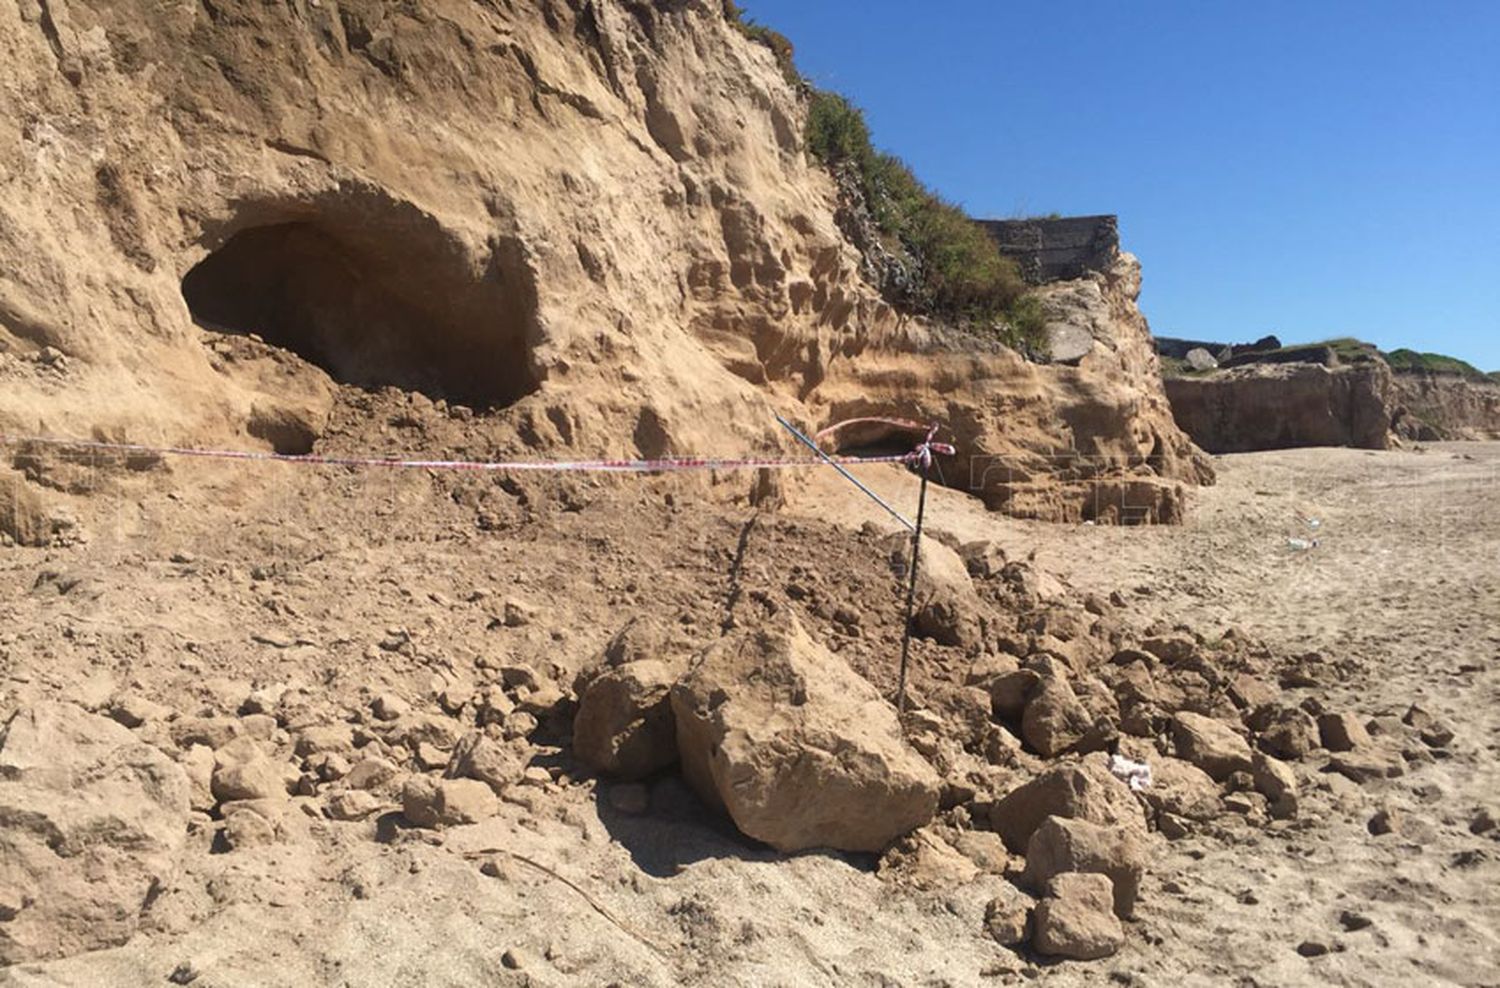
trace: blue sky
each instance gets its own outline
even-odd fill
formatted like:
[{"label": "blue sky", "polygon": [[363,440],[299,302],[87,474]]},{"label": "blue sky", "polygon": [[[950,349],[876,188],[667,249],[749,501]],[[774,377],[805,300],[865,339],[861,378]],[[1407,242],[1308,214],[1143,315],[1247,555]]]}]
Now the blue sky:
[{"label": "blue sky", "polygon": [[997,2],[993,0],[743,0],[747,15],[786,34],[796,46],[798,67],[816,85],[841,91],[865,110],[877,145],[904,158],[928,184],[978,217],[1117,212],[1124,246],[1141,257],[1144,269],[1143,307],[1157,334],[1242,342],[1274,331],[1288,343],[1352,334],[1382,345],[1448,353],[1500,371],[1500,2],[1403,3],[1308,0],[1304,2]]}]

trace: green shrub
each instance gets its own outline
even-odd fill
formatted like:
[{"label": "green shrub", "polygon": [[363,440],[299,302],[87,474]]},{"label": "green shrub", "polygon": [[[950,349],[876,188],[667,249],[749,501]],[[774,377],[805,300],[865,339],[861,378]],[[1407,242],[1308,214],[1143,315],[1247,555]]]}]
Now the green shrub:
[{"label": "green shrub", "polygon": [[806,143],[809,154],[826,166],[848,165],[854,169],[872,219],[890,248],[907,254],[917,263],[919,284],[914,298],[906,300],[934,314],[967,324],[991,326],[1008,345],[1040,345],[1045,324],[1038,301],[1029,295],[1014,263],[1003,255],[989,235],[964,212],[925,187],[901,159],[875,150],[862,112],[840,94],[813,89],[809,106]]},{"label": "green shrub", "polygon": [[815,89],[811,95],[808,112],[806,140],[807,151],[826,166],[846,161],[854,163],[865,176],[869,174],[874,154],[867,125],[860,110],[836,93]]},{"label": "green shrub", "polygon": [[801,87],[806,84],[794,62],[794,46],[783,34],[744,16],[743,10],[732,0],[725,0],[725,14],[730,23],[745,37],[768,48],[773,54],[784,77],[795,86]]},{"label": "green shrub", "polygon": [[1467,362],[1460,359],[1440,354],[1419,352],[1404,348],[1385,353],[1385,358],[1392,368],[1397,371],[1455,375],[1472,380],[1490,380],[1493,376],[1486,374]]}]

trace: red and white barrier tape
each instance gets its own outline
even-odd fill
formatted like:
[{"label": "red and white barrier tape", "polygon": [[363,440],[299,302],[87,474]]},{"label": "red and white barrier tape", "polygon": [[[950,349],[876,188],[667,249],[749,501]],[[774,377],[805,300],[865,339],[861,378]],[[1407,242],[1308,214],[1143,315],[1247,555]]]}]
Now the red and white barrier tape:
[{"label": "red and white barrier tape", "polygon": [[932,450],[951,453],[952,446],[925,442],[909,453],[872,456],[828,456],[817,458],[777,458],[759,457],[735,458],[675,457],[648,459],[609,459],[558,461],[521,460],[511,461],[482,461],[333,456],[168,446],[72,439],[44,436],[15,436],[0,434],[0,445],[22,446],[37,445],[82,449],[115,454],[192,457],[231,460],[281,462],[308,465],[371,468],[424,469],[499,472],[539,471],[570,472],[645,473],[697,470],[779,469],[817,466],[904,463],[919,464]]}]

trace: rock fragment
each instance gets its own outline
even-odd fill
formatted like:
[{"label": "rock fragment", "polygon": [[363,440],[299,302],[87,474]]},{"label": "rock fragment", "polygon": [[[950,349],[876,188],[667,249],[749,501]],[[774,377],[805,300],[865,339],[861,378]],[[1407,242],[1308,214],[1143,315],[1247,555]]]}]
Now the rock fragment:
[{"label": "rock fragment", "polygon": [[1113,887],[1113,907],[1116,915],[1128,919],[1132,914],[1146,866],[1146,849],[1143,837],[1135,828],[1102,826],[1082,820],[1048,817],[1033,833],[1028,844],[1023,882],[1033,889],[1045,890],[1052,878],[1067,872],[1097,873],[1107,876]]},{"label": "rock fragment", "polygon": [[416,776],[407,781],[402,792],[402,811],[407,820],[416,826],[432,828],[477,823],[495,814],[499,807],[498,798],[486,783],[471,779],[436,779],[426,776]]},{"label": "rock fragment", "polygon": [[1143,811],[1130,790],[1110,773],[1102,756],[1094,755],[1070,765],[1059,766],[1032,779],[1013,790],[992,805],[989,814],[990,824],[1013,853],[1024,853],[1032,835],[1048,816],[1077,819],[1108,826],[1130,827],[1144,834],[1146,827]]},{"label": "rock fragment", "polygon": [[1080,960],[1094,960],[1113,955],[1124,943],[1124,929],[1113,907],[1113,886],[1106,875],[1089,873],[1065,873],[1051,879],[1046,897],[1036,906],[1033,945],[1040,954]]},{"label": "rock fragment", "polygon": [[584,684],[573,726],[574,753],[597,771],[622,779],[640,779],[675,763],[678,757],[675,725],[670,700],[671,687],[678,677],[677,670],[660,660],[648,659],[605,669]]},{"label": "rock fragment", "polygon": [[1174,715],[1172,722],[1172,733],[1177,755],[1201,768],[1217,781],[1222,781],[1236,771],[1249,771],[1252,767],[1252,753],[1246,740],[1224,723],[1202,715],[1181,711]]},{"label": "rock fragment", "polygon": [[993,898],[986,906],[984,923],[986,932],[997,942],[1004,946],[1018,946],[1030,939],[1032,934],[1032,911],[1029,903],[1019,895],[1004,895]]},{"label": "rock fragment", "polygon": [[1289,765],[1259,751],[1254,757],[1252,773],[1256,790],[1267,798],[1270,815],[1279,819],[1294,817],[1298,809],[1298,785],[1295,774]]},{"label": "rock fragment", "polygon": [[1373,742],[1364,725],[1353,715],[1346,713],[1326,713],[1318,718],[1318,727],[1323,747],[1332,752],[1346,752],[1369,746]]}]

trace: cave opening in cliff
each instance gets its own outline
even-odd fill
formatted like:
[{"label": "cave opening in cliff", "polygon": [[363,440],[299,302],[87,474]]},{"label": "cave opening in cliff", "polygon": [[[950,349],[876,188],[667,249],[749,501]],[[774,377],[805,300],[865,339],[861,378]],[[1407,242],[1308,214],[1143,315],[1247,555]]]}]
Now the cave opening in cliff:
[{"label": "cave opening in cliff", "polygon": [[242,226],[184,276],[181,292],[197,325],[212,332],[256,335],[323,368],[338,382],[370,389],[393,386],[481,409],[506,406],[535,389],[537,382],[529,360],[535,293],[523,268],[497,249],[486,269],[477,269],[463,249],[432,223],[415,221],[409,216],[372,220],[368,209],[351,216],[322,212],[283,221]]}]

